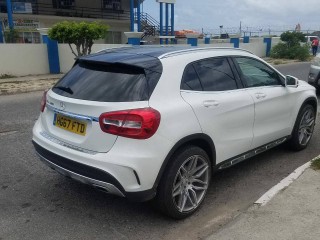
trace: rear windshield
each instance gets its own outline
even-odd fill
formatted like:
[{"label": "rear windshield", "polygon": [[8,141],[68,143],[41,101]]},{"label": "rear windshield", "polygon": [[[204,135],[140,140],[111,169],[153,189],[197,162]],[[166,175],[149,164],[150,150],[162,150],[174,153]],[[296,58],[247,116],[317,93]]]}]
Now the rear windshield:
[{"label": "rear windshield", "polygon": [[[146,71],[142,68],[132,66],[123,64],[103,64],[85,61],[77,64],[51,89],[56,93],[60,95],[72,98],[86,100],[104,102],[120,102],[143,101],[148,100],[156,83],[153,82],[159,80],[160,74]],[[149,73],[151,80],[147,80],[146,73]]]}]

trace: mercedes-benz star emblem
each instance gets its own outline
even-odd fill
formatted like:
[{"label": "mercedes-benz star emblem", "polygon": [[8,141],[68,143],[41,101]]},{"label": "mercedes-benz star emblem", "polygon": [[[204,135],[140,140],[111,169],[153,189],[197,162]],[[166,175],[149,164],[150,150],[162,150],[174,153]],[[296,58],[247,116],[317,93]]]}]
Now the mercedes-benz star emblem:
[{"label": "mercedes-benz star emblem", "polygon": [[63,110],[64,110],[66,106],[64,102],[60,102],[60,109]]}]

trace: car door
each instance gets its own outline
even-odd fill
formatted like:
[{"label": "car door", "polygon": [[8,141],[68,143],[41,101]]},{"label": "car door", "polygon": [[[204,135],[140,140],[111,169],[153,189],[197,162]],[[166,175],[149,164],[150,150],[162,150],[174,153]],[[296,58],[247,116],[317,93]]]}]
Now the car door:
[{"label": "car door", "polygon": [[283,137],[291,134],[291,128],[289,123],[293,116],[292,117],[295,101],[294,94],[291,94],[291,89],[284,87],[284,79],[273,69],[259,60],[247,57],[235,57],[234,59],[239,71],[247,92],[251,95],[255,103],[255,118],[253,132],[254,134],[254,138],[252,147],[255,148]]},{"label": "car door", "polygon": [[201,126],[203,132],[211,137],[215,145],[216,151],[216,161],[218,163],[250,150],[253,137],[254,105],[252,98],[245,89],[240,86],[240,80],[231,69],[229,60],[224,57],[206,59],[192,63],[187,66],[184,73],[181,86],[181,95],[186,102],[191,106]]}]

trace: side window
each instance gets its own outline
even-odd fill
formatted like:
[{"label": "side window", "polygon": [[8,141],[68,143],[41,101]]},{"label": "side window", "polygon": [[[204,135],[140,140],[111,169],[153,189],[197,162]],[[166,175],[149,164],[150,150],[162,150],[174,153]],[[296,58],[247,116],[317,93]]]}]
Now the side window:
[{"label": "side window", "polygon": [[198,76],[193,66],[193,64],[189,64],[186,68],[183,75],[181,87],[182,90],[187,90],[202,91],[202,87]]},{"label": "side window", "polygon": [[279,76],[275,71],[259,61],[254,59],[242,57],[237,57],[239,58],[235,58],[235,59],[239,66],[242,73],[242,77],[246,82],[248,87],[268,86],[281,85],[281,82]]},{"label": "side window", "polygon": [[201,83],[204,91],[221,91],[237,89],[236,81],[229,64],[227,58],[211,58],[213,59],[208,59],[197,62],[194,65],[197,72],[200,78]]}]

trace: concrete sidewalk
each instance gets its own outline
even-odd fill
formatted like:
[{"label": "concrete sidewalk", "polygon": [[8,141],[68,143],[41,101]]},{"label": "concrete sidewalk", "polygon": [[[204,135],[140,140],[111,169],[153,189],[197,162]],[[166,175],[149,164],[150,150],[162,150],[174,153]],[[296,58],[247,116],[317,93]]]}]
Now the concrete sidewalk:
[{"label": "concrete sidewalk", "polygon": [[288,187],[279,193],[268,203],[264,206],[254,206],[246,212],[241,214],[222,228],[217,232],[206,239],[209,240],[283,240],[311,240],[320,239],[320,178],[320,171],[315,171],[309,167],[299,178]]},{"label": "concrete sidewalk", "polygon": [[48,74],[44,75],[34,75],[19,77],[12,78],[0,79],[0,95],[2,95],[20,93],[36,91],[41,91],[45,90],[49,88],[61,78],[65,74]]}]

